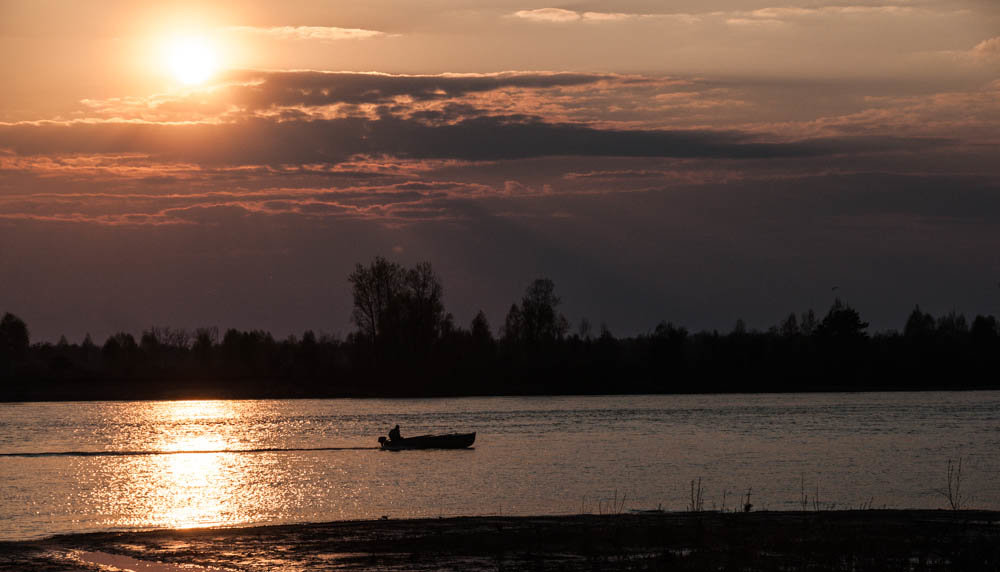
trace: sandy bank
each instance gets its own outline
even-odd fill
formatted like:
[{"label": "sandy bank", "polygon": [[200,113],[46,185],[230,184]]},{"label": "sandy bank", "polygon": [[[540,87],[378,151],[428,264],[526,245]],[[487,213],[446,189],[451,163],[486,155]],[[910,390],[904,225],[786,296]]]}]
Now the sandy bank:
[{"label": "sandy bank", "polygon": [[141,570],[151,572],[214,570],[340,570],[369,569],[392,570],[709,570],[1000,570],[1000,512],[973,511],[873,510],[869,511],[629,514],[605,516],[519,517],[472,517],[433,519],[340,522],[231,529],[207,529],[67,535],[34,542],[0,543],[0,570]]}]

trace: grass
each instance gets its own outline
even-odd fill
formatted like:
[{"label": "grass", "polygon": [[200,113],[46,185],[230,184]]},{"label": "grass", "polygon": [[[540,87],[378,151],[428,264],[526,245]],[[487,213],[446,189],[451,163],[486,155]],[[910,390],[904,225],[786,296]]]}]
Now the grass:
[{"label": "grass", "polygon": [[[962,456],[957,459],[946,459],[945,487],[933,491],[946,499],[948,508],[958,511],[970,509],[973,498],[965,489]],[[837,510],[838,503],[821,500],[819,482],[815,483],[812,496],[807,493],[807,484],[806,475],[800,474],[798,505],[802,513],[811,510],[816,512]],[[729,507],[729,489],[723,489],[721,493],[721,504],[712,503],[711,511],[724,513],[735,511],[747,513],[752,512],[755,507],[753,500],[753,487],[748,487],[740,497],[738,506]],[[695,513],[705,511],[706,488],[702,476],[689,480],[689,493],[685,511]],[[876,508],[875,496],[870,496],[856,504],[842,503],[842,510],[888,510],[888,506],[884,504]],[[622,514],[624,506],[624,498],[619,506],[616,490],[615,499],[603,505],[599,500],[598,514]],[[580,514],[586,514],[582,500]],[[662,502],[657,507],[662,512]]]}]

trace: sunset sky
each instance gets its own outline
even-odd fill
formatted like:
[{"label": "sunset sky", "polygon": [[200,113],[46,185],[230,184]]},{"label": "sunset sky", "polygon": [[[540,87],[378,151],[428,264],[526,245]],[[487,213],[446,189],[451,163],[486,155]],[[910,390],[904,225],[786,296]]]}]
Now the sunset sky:
[{"label": "sunset sky", "polygon": [[482,307],[496,329],[533,277],[552,277],[573,327],[585,316],[621,336],[649,331],[662,319],[699,329],[729,330],[738,317],[763,330],[794,310],[825,312],[835,294],[851,302],[876,329],[899,328],[915,303],[932,312],[1000,313],[1000,4],[994,0],[647,0],[555,3],[493,0],[179,2],[0,0],[0,309],[22,316],[38,340],[139,331],[153,325],[261,328],[282,336],[308,329],[343,334],[351,330],[348,272],[379,253],[405,264],[430,260],[443,278],[447,307],[462,326]]}]

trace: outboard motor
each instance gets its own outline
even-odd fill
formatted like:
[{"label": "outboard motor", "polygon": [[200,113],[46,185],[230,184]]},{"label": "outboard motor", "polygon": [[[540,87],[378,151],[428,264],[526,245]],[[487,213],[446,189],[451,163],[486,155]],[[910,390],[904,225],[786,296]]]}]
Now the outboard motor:
[{"label": "outboard motor", "polygon": [[387,441],[386,437],[382,436],[381,435],[378,439],[378,443],[379,442],[381,446],[385,446],[385,445]]}]

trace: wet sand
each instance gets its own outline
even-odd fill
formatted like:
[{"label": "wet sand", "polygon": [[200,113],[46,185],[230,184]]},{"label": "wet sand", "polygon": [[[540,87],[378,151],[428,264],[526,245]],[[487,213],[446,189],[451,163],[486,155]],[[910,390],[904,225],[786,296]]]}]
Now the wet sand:
[{"label": "wet sand", "polygon": [[770,570],[985,570],[1000,571],[1000,511],[865,510],[859,511],[719,513],[670,513],[533,517],[484,517],[336,522],[229,529],[202,529],[68,535],[36,541],[0,543],[0,570],[177,572],[295,570]]}]

